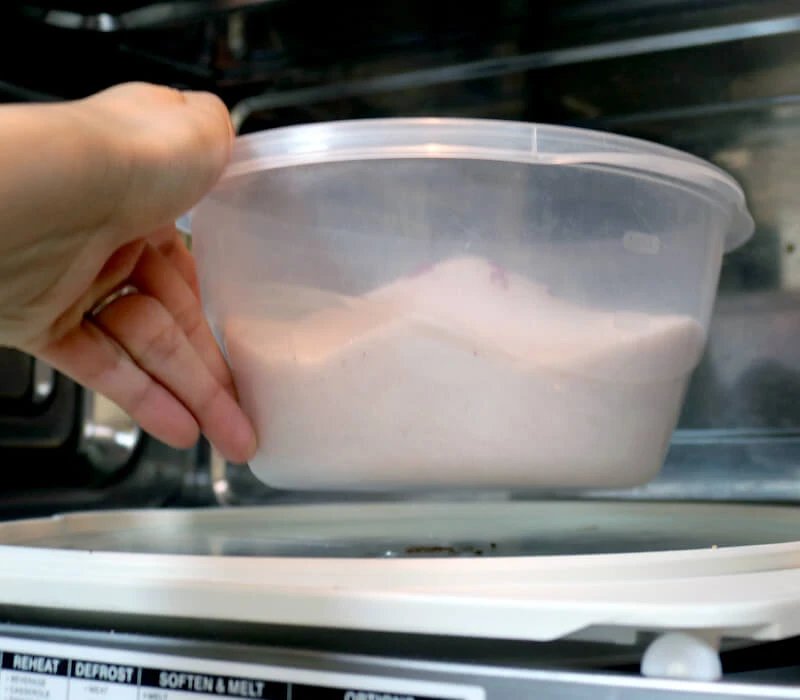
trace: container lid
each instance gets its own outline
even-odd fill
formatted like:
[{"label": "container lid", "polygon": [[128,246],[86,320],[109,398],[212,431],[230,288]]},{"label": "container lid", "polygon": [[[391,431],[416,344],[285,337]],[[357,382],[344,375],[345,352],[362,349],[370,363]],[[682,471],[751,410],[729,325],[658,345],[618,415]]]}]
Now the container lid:
[{"label": "container lid", "polygon": [[721,169],[701,159],[677,150],[637,139],[578,128],[494,120],[436,118],[393,118],[385,119],[339,121],[280,128],[237,138],[230,164],[222,178],[229,178],[265,170],[320,163],[408,158],[444,158],[486,160],[548,165],[605,167],[684,183],[695,192],[705,194],[732,210],[731,224],[726,234],[725,249],[730,250],[744,243],[753,234],[754,222],[747,209],[744,193],[736,181]]}]

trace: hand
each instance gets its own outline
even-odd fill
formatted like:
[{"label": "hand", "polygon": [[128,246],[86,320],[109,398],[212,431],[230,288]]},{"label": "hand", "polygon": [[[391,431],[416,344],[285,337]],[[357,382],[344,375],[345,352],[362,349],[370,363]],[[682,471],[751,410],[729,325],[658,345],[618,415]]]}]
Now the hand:
[{"label": "hand", "polygon": [[[92,390],[101,392],[123,408],[146,430],[174,447],[191,447],[202,430],[229,461],[243,462],[252,457],[257,443],[251,425],[237,404],[231,374],[203,316],[193,259],[174,228],[174,220],[193,206],[215,184],[229,157],[233,133],[225,106],[214,96],[140,84],[117,87],[85,100],[55,105],[5,106],[0,110],[0,342],[38,357]],[[133,285],[139,292],[121,297],[90,317],[86,314],[121,285]]]}]

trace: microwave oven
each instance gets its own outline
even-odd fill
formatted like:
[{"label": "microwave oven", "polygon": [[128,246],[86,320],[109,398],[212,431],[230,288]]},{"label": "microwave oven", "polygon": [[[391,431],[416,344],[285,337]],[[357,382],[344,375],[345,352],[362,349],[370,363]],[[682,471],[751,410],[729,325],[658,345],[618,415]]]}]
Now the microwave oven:
[{"label": "microwave oven", "polygon": [[800,531],[800,59],[800,8],[793,2],[714,0],[574,0],[480,4],[400,2],[309,5],[293,0],[252,1],[14,0],[0,9],[0,100],[10,102],[72,99],[132,78],[215,92],[226,101],[239,134],[295,124],[397,115],[473,117],[574,125],[643,138],[700,155],[734,175],[744,188],[758,229],[750,242],[725,258],[706,354],[695,372],[663,470],[653,482],[635,489],[573,492],[493,491],[428,495],[295,493],[268,488],[243,465],[227,464],[204,444],[183,452],[152,441],[118,408],[27,356],[4,349],[0,356],[0,697],[118,694],[161,700],[186,693],[247,697],[468,698],[800,697],[798,650]]}]

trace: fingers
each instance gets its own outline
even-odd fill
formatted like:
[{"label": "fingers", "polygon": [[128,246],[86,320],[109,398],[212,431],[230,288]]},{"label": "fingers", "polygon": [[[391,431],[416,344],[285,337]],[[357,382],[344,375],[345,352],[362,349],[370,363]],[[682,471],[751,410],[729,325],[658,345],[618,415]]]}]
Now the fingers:
[{"label": "fingers", "polygon": [[[151,246],[146,246],[130,278],[130,282],[142,292],[157,299],[170,314],[214,379],[224,387],[231,395],[235,395],[231,374],[220,349],[207,323],[198,297],[191,288],[184,277],[162,253]],[[187,277],[193,269],[183,270]],[[177,256],[173,246],[172,257]],[[180,247],[189,254],[180,242]]]},{"label": "fingers", "polygon": [[40,357],[84,385],[107,396],[124,409],[148,432],[174,447],[188,447],[196,441],[200,428],[226,458],[235,462],[246,462],[255,453],[256,441],[252,427],[234,399],[235,393],[229,369],[205,320],[199,299],[185,278],[197,282],[191,258],[181,242],[163,235],[160,246],[172,259],[180,261],[182,271],[152,245],[145,246],[128,280],[143,293],[117,299],[92,321],[83,321],[79,326],[37,352]]},{"label": "fingers", "polygon": [[199,282],[194,258],[184,243],[176,227],[173,223],[151,236],[150,241],[162,255],[167,260],[171,263],[187,283],[195,295],[200,298]]},{"label": "fingers", "polygon": [[175,231],[168,228],[148,239],[160,247],[142,242],[124,247],[111,258],[90,291],[99,291],[91,303],[105,296],[122,276],[142,293],[117,299],[90,321],[80,319],[57,335],[55,340],[32,349],[35,353],[81,383],[106,395],[131,414],[144,429],[172,446],[185,447],[193,443],[201,429],[226,458],[235,462],[246,462],[255,452],[256,440],[249,422],[237,404],[230,370],[205,319],[196,289],[197,281],[193,260]]},{"label": "fingers", "polygon": [[197,422],[186,407],[132,361],[124,351],[91,322],[85,321],[68,334],[39,353],[42,358],[60,371],[92,390],[103,394],[120,406],[146,431],[166,443],[178,448],[187,448],[194,444],[200,435]]},{"label": "fingers", "polygon": [[234,462],[247,462],[255,453],[256,439],[250,423],[224,384],[216,379],[194,348],[172,315],[155,299],[144,294],[135,294],[121,298],[100,313],[94,321],[102,330],[127,351],[136,364],[172,393],[190,411],[207,437],[226,458]]}]

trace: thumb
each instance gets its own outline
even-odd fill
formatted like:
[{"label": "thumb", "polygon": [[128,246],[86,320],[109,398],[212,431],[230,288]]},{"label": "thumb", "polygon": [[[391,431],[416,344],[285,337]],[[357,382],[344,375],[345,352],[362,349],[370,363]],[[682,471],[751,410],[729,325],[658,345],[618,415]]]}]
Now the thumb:
[{"label": "thumb", "polygon": [[120,187],[111,201],[106,226],[126,240],[148,234],[171,222],[196,204],[216,183],[229,159],[234,135],[227,108],[216,96],[207,93],[179,91],[152,85],[135,83],[115,87],[75,104],[75,108],[85,110],[87,118],[94,120],[112,147],[115,162],[122,176],[118,180]]}]

